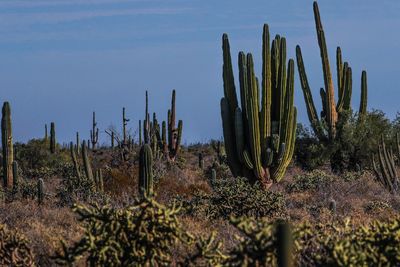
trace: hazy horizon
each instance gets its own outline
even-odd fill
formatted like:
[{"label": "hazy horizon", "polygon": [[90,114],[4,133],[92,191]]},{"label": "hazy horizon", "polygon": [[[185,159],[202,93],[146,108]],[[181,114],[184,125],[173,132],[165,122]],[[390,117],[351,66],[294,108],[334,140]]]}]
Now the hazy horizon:
[{"label": "hazy horizon", "polygon": [[[242,50],[253,53],[258,76],[261,70],[261,38],[263,22],[269,24],[272,37],[277,33],[287,38],[288,57],[294,58],[295,45],[301,46],[308,75],[318,110],[320,110],[319,89],[323,84],[321,62],[315,30],[311,1],[259,1],[231,1],[225,4],[219,1],[147,0],[6,0],[0,2],[0,102],[9,101],[11,105],[14,141],[23,141],[44,136],[44,123],[56,122],[56,137],[60,143],[74,140],[77,130],[83,138],[88,139],[91,125],[92,111],[96,111],[98,126],[101,130],[100,143],[109,142],[109,138],[103,131],[112,124],[121,132],[122,107],[126,108],[130,128],[135,132],[139,120],[144,118],[145,90],[149,91],[150,112],[157,112],[159,121],[166,119],[172,88],[177,90],[177,119],[183,119],[183,142],[201,142],[222,137],[219,102],[223,94],[221,36],[225,31],[229,35],[232,57],[236,66],[237,53]],[[396,88],[398,83],[395,78],[400,65],[400,37],[395,33],[400,24],[400,2],[386,0],[377,2],[370,0],[362,1],[348,0],[330,1],[318,1],[327,41],[332,69],[335,78],[335,52],[337,45],[341,46],[344,58],[349,61],[353,71],[353,108],[358,111],[361,71],[365,69],[368,73],[368,111],[373,108],[383,110],[392,120],[399,109],[397,103],[400,93]],[[295,104],[298,108],[298,121],[309,125],[296,67]]]}]

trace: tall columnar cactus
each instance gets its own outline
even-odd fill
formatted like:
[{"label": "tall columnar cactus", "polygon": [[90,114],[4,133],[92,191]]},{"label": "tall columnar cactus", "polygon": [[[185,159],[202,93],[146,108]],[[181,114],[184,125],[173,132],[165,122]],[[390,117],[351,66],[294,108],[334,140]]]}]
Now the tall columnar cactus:
[{"label": "tall columnar cactus", "polygon": [[375,156],[373,154],[372,158],[373,168],[378,181],[388,190],[393,193],[396,193],[398,190],[399,182],[396,170],[393,154],[391,149],[388,150],[385,145],[384,139],[382,134],[381,141],[378,148],[378,153],[379,169],[375,160]]},{"label": "tall columnar cactus", "polygon": [[152,171],[153,163],[153,158],[151,148],[148,144],[144,144],[141,148],[139,158],[139,192],[142,197],[145,195],[148,196],[152,196],[153,194],[153,169]]},{"label": "tall columnar cactus", "polygon": [[56,151],[56,144],[55,127],[55,123],[53,122],[51,122],[50,137],[50,152],[54,154]]},{"label": "tall columnar cactus", "polygon": [[138,142],[139,146],[142,146],[143,141],[142,140],[142,126],[141,122],[142,123],[140,119],[139,121],[139,131],[138,129],[139,133],[139,138]]},{"label": "tall columnar cactus", "polygon": [[293,244],[292,235],[291,231],[290,226],[287,222],[278,222],[275,229],[277,253],[277,266],[280,267],[293,267],[292,250]]},{"label": "tall columnar cactus", "polygon": [[4,186],[8,188],[13,188],[13,170],[12,166],[14,158],[13,149],[12,127],[11,114],[10,104],[8,102],[4,102],[2,109],[1,133],[2,137],[2,148],[3,180]]},{"label": "tall columnar cactus", "polygon": [[44,188],[44,182],[42,178],[40,178],[37,183],[37,193],[38,203],[39,205],[43,204],[44,200],[44,193],[45,195]]},{"label": "tall columnar cactus", "polygon": [[47,124],[45,124],[45,133],[44,140],[47,141],[48,139],[48,131]]},{"label": "tall columnar cactus", "polygon": [[95,112],[93,112],[92,119],[92,130],[90,132],[90,137],[92,145],[92,149],[95,150],[98,142],[99,130],[97,127],[96,117]]},{"label": "tall columnar cactus", "polygon": [[[337,125],[345,111],[351,111],[352,81],[352,70],[347,61],[343,63],[341,49],[340,47],[337,48],[336,55],[337,86],[338,88],[338,101],[336,105],[335,100],[333,79],[330,67],[327,47],[323,28],[317,2],[314,2],[314,12],[317,35],[320,50],[324,80],[325,89],[321,88],[320,93],[322,101],[322,110],[320,118],[318,117],[310,87],[308,81],[304,65],[301,49],[299,45],[296,48],[297,65],[298,67],[301,85],[307,109],[308,116],[312,127],[316,135],[321,141],[329,143],[336,139],[337,131]],[[362,72],[361,93],[361,98],[359,110],[360,119],[364,117],[367,111],[367,76],[365,71]]]},{"label": "tall columnar cactus", "polygon": [[143,122],[144,139],[144,143],[146,144],[150,144],[151,140],[151,125],[148,107],[148,93],[146,90],[145,97],[145,118]]},{"label": "tall columnar cactus", "polygon": [[204,169],[204,160],[203,155],[204,154],[200,153],[198,155],[198,166],[200,169]]},{"label": "tall columnar cactus", "polygon": [[13,173],[13,191],[16,192],[18,191],[20,181],[18,171],[18,163],[15,161],[13,161],[12,169]]},{"label": "tall columnar cactus", "polygon": [[168,122],[167,120],[168,128],[168,158],[173,161],[175,160],[177,155],[178,155],[180,148],[181,141],[182,135],[183,121],[181,120],[178,121],[178,126],[176,129],[176,107],[175,103],[176,97],[176,92],[174,89],[172,92],[171,107],[171,108],[172,109],[168,110]]},{"label": "tall columnar cactus", "polygon": [[252,182],[258,181],[266,188],[274,182],[279,182],[284,175],[285,171],[291,160],[294,150],[296,126],[296,109],[293,104],[294,96],[294,61],[290,59],[286,70],[286,39],[277,35],[270,45],[269,27],[265,24],[263,30],[262,61],[262,78],[260,87],[254,71],[252,55],[240,52],[238,57],[239,69],[240,99],[241,107],[239,105],[236,93],[228,36],[224,34],[222,38],[223,58],[223,68],[224,96],[221,100],[221,112],[226,153],[228,164],[234,176],[245,176]]},{"label": "tall columnar cactus", "polygon": [[88,154],[88,149],[86,145],[86,141],[84,140],[82,143],[82,157],[84,166],[84,170],[87,178],[92,181],[94,181],[93,173],[92,170],[90,160]]},{"label": "tall columnar cactus", "polygon": [[80,143],[79,132],[76,132],[76,154],[79,155],[80,153]]},{"label": "tall columnar cactus", "polygon": [[122,146],[126,146],[127,144],[127,132],[126,128],[127,124],[129,121],[130,120],[126,118],[125,111],[125,107],[123,107],[123,116],[122,120],[123,124],[123,141]]},{"label": "tall columnar cactus", "polygon": [[80,169],[76,154],[75,155],[75,151],[74,147],[73,142],[70,142],[70,149],[71,159],[72,159],[75,171],[78,178],[79,179],[81,179]]}]

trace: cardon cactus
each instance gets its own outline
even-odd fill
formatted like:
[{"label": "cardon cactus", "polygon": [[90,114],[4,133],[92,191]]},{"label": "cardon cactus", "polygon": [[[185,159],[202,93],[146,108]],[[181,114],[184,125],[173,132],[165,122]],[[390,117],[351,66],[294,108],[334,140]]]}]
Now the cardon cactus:
[{"label": "cardon cactus", "polygon": [[[320,141],[327,143],[331,143],[337,137],[337,127],[338,123],[342,118],[345,113],[351,111],[352,83],[352,70],[348,62],[343,62],[341,48],[337,47],[336,56],[337,77],[338,97],[338,102],[335,104],[335,93],[332,74],[330,68],[328,52],[323,27],[321,21],[319,10],[317,2],[314,2],[314,12],[317,35],[321,56],[325,89],[321,88],[320,93],[322,101],[322,110],[320,118],[318,117],[310,87],[308,82],[301,50],[299,44],[296,48],[297,63],[301,85],[307,109],[308,117],[314,132]],[[367,111],[367,74],[363,70],[361,81],[361,99],[359,109],[359,118],[364,118]]]},{"label": "cardon cactus", "polygon": [[51,122],[50,133],[50,151],[53,155],[56,151],[56,144],[55,127],[55,123],[53,122]]},{"label": "cardon cactus", "polygon": [[382,134],[381,141],[378,148],[378,153],[379,169],[376,163],[374,155],[372,156],[372,160],[374,172],[378,181],[388,190],[393,193],[396,193],[398,190],[399,183],[393,154],[391,149],[388,150],[385,145],[384,139]]},{"label": "cardon cactus", "polygon": [[139,193],[143,198],[144,196],[151,197],[153,194],[153,169],[152,171],[153,163],[153,158],[151,148],[148,144],[144,144],[141,148],[139,158]]},{"label": "cardon cactus", "polygon": [[84,140],[82,143],[82,156],[84,167],[85,172],[86,176],[89,180],[94,181],[93,171],[92,170],[89,157],[88,154],[88,149],[86,145],[86,141]]},{"label": "cardon cactus", "polygon": [[92,130],[90,132],[90,137],[92,145],[92,149],[95,150],[98,142],[99,133],[99,129],[97,127],[96,116],[95,112],[93,112],[92,119]]},{"label": "cardon cactus", "polygon": [[11,111],[9,102],[4,102],[2,109],[1,133],[2,137],[2,153],[3,175],[3,182],[5,187],[9,188],[13,188],[13,168],[12,166],[14,158],[13,147],[12,126],[11,117]]},{"label": "cardon cactus", "polygon": [[238,57],[241,106],[239,106],[236,93],[228,36],[224,34],[222,38],[223,47],[223,68],[224,96],[221,100],[221,112],[226,153],[228,164],[234,176],[245,176],[252,182],[259,181],[266,189],[274,182],[279,182],[284,175],[285,171],[291,160],[294,150],[296,126],[296,109],[293,104],[294,98],[294,61],[290,59],[286,70],[286,39],[277,35],[270,45],[269,25],[264,25],[263,32],[262,59],[262,78],[260,87],[254,71],[252,55],[240,52]]},{"label": "cardon cactus", "polygon": [[168,123],[167,121],[168,127],[168,158],[173,161],[175,160],[178,153],[180,149],[180,145],[182,136],[183,121],[181,120],[178,121],[178,126],[176,129],[176,108],[175,103],[176,93],[174,89],[172,92],[171,108],[168,112]]}]

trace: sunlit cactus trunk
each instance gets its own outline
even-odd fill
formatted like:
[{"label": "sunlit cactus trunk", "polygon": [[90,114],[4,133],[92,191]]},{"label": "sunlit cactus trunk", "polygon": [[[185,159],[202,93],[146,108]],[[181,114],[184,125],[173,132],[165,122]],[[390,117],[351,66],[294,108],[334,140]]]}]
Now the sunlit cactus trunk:
[{"label": "sunlit cactus trunk", "polygon": [[141,148],[139,156],[139,193],[143,198],[144,196],[151,197],[153,194],[153,159],[151,147],[147,144],[144,144]]},{"label": "sunlit cactus trunk", "polygon": [[2,149],[3,179],[3,183],[6,188],[13,188],[13,162],[14,158],[13,149],[12,126],[11,115],[11,110],[9,102],[4,102],[2,109],[1,136],[2,134]]},{"label": "sunlit cactus trunk", "polygon": [[260,182],[266,189],[274,182],[279,182],[283,177],[286,169],[290,162],[293,155],[296,129],[296,109],[293,104],[294,96],[294,62],[291,58],[287,65],[286,58],[286,39],[277,35],[271,45],[268,25],[264,25],[263,34],[262,57],[262,80],[261,87],[255,73],[252,55],[240,52],[238,56],[240,96],[240,107],[237,98],[232,66],[228,36],[224,34],[222,39],[223,57],[223,68],[224,96],[221,100],[221,112],[226,153],[229,166],[234,176],[245,176],[252,182]]}]

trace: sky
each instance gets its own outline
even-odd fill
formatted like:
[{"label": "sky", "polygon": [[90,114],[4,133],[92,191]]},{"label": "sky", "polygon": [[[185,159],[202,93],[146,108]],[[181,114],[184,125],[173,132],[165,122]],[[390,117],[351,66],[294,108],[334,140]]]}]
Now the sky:
[{"label": "sky", "polygon": [[[104,130],[111,126],[121,131],[122,107],[126,108],[127,116],[130,120],[128,126],[133,134],[137,130],[138,120],[144,117],[145,90],[149,91],[150,111],[157,113],[159,121],[166,119],[172,88],[177,90],[177,117],[184,122],[183,143],[201,142],[220,138],[222,134],[219,103],[223,93],[221,35],[228,32],[234,66],[239,51],[253,52],[257,74],[261,75],[261,38],[263,23],[269,23],[272,36],[279,34],[287,38],[288,57],[295,58],[295,45],[300,44],[317,107],[320,111],[319,88],[323,86],[323,80],[320,56],[316,37],[311,0],[253,0],[249,1],[181,0],[0,0],[0,102],[9,101],[12,109],[14,141],[23,141],[44,136],[44,124],[56,123],[56,133],[59,143],[73,141],[78,130],[82,137],[89,138],[92,111],[96,111],[101,143],[110,142]],[[341,46],[344,59],[349,61],[353,71],[353,108],[358,111],[361,71],[365,69],[368,73],[368,109],[381,109],[392,119],[400,109],[399,102],[400,36],[398,32],[400,25],[400,1],[390,0],[320,0],[319,5],[331,61],[331,68],[335,71],[335,52],[337,45]],[[298,122],[309,124],[296,68],[295,104],[298,108]]]}]

